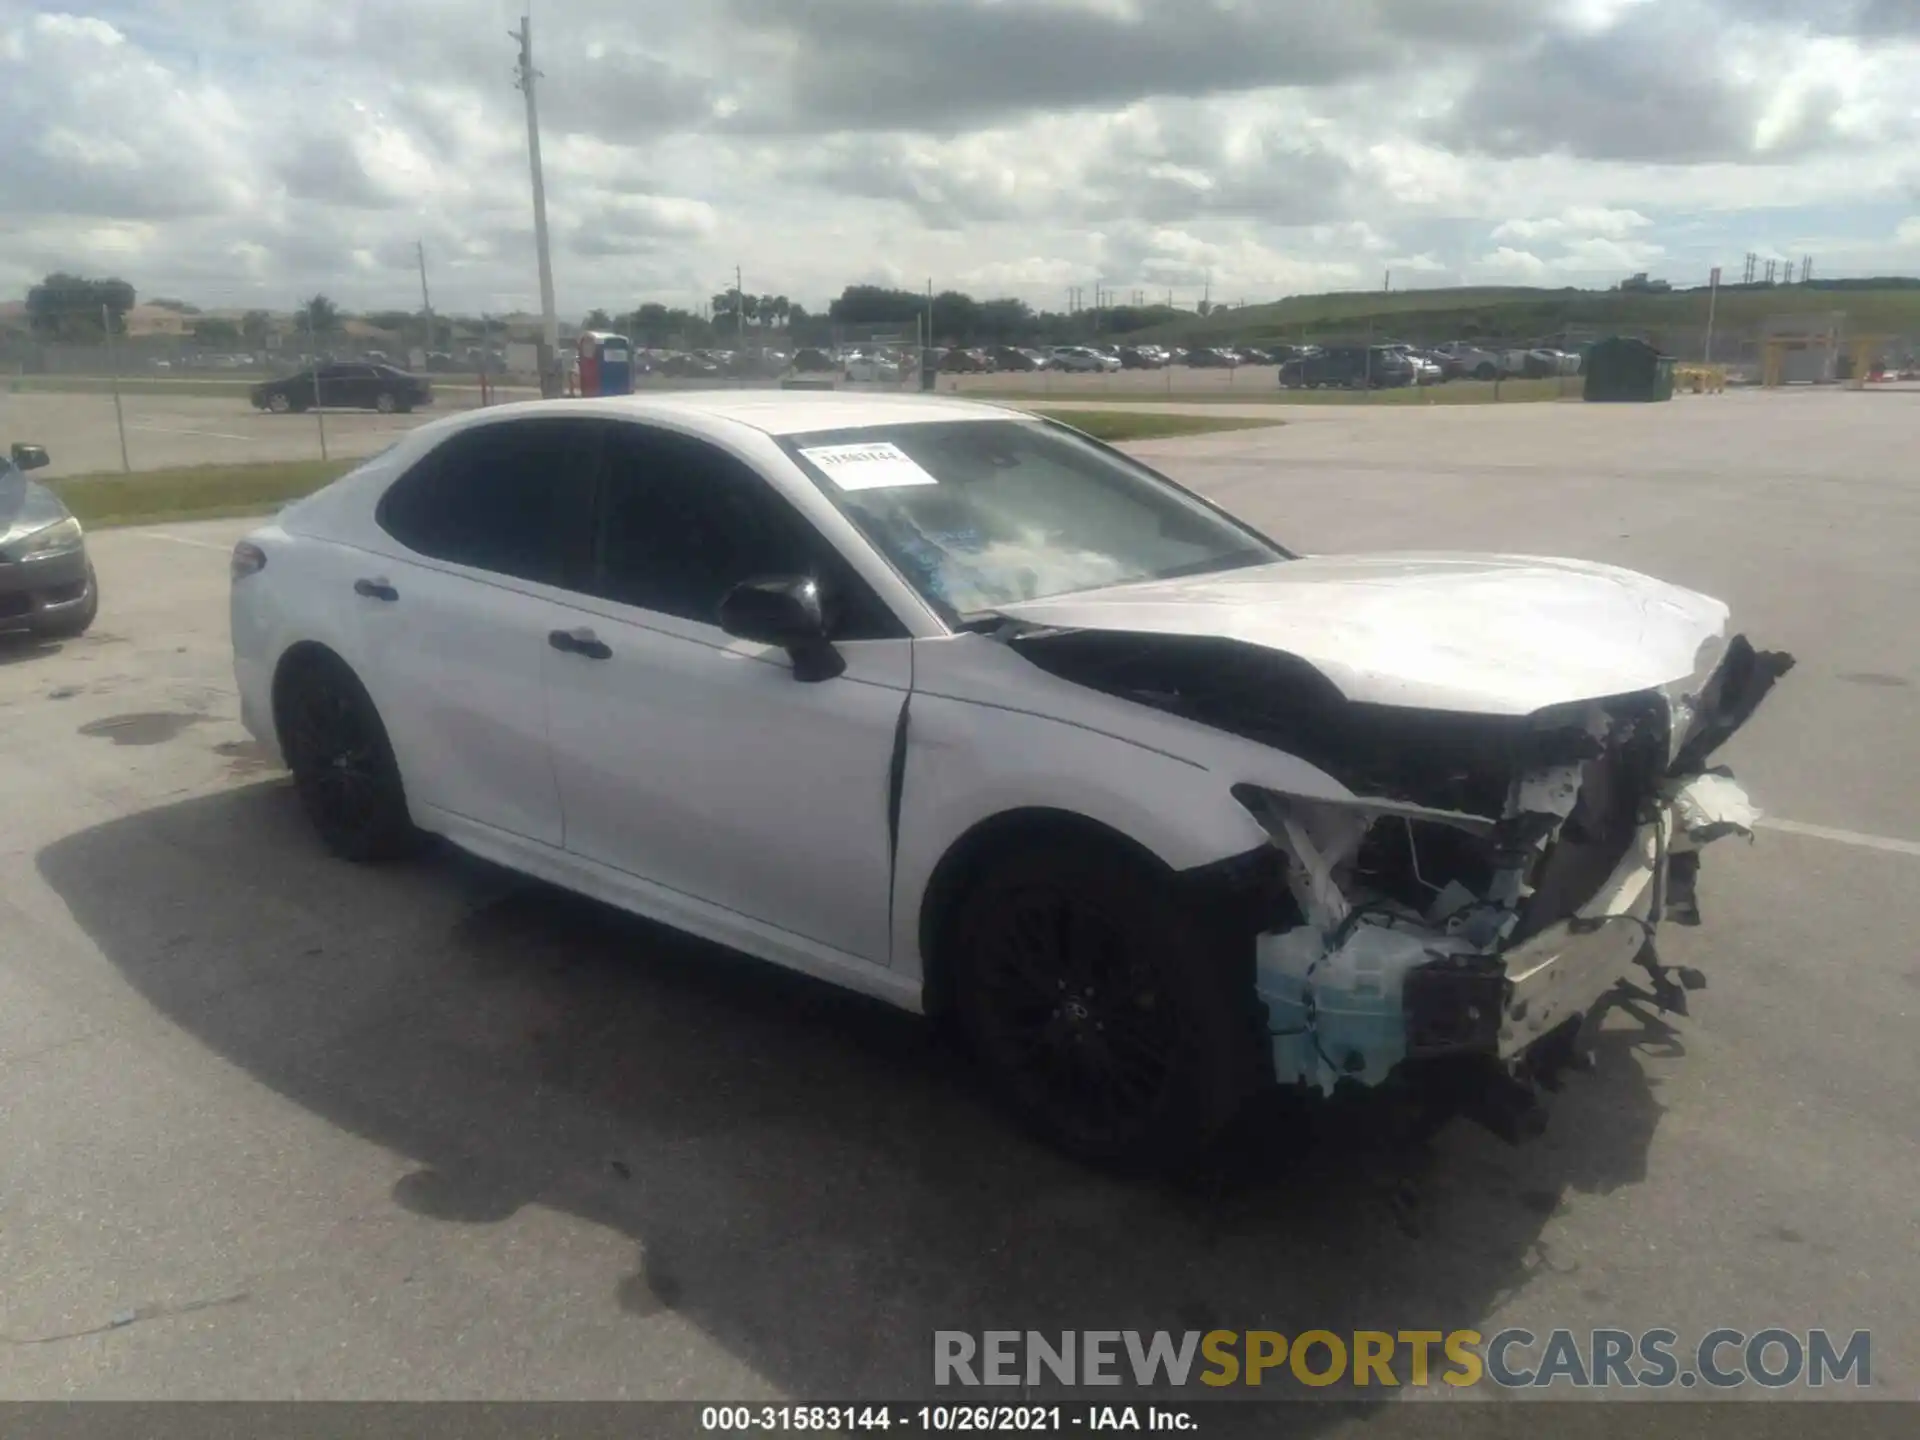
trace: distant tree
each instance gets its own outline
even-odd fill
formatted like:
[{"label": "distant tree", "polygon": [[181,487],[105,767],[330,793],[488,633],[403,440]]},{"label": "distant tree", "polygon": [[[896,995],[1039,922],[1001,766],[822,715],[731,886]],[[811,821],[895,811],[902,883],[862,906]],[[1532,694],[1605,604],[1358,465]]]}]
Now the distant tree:
[{"label": "distant tree", "polygon": [[246,343],[256,350],[264,349],[268,338],[273,328],[271,316],[264,310],[255,309],[247,311],[241,319],[239,328]]},{"label": "distant tree", "polygon": [[125,333],[125,318],[136,302],[133,287],[118,278],[93,279],[57,271],[29,290],[25,303],[32,333],[46,340],[99,341],[108,330],[116,334]]},{"label": "distant tree", "polygon": [[614,329],[614,321],[604,309],[596,308],[588,313],[582,323],[582,330],[592,331],[609,332]]},{"label": "distant tree", "polygon": [[771,314],[773,322],[783,327],[787,325],[794,308],[786,295],[773,296],[765,312]]},{"label": "distant tree", "polygon": [[384,310],[368,313],[362,317],[367,323],[380,330],[396,336],[404,335],[419,324],[419,318],[411,312],[400,310]]},{"label": "distant tree", "polygon": [[869,285],[849,285],[829,306],[828,317],[836,323],[854,325],[911,325],[916,315],[924,313],[925,297],[914,292]]},{"label": "distant tree", "polygon": [[192,329],[193,338],[198,344],[213,349],[231,349],[243,343],[241,326],[230,320],[204,317],[195,322]]},{"label": "distant tree", "polygon": [[945,291],[936,296],[931,303],[933,335],[929,342],[967,344],[975,340],[980,320],[980,306],[971,296],[955,291]]},{"label": "distant tree", "polygon": [[979,303],[976,325],[979,337],[1000,343],[1014,343],[1031,338],[1035,328],[1035,316],[1027,303],[1013,298],[998,298]]},{"label": "distant tree", "polygon": [[157,308],[161,308],[185,315],[196,315],[201,313],[199,308],[176,298],[164,297],[153,297],[147,303]]},{"label": "distant tree", "polygon": [[339,332],[342,327],[342,315],[337,305],[323,294],[316,294],[302,304],[295,314],[299,330],[317,339],[329,337]]}]

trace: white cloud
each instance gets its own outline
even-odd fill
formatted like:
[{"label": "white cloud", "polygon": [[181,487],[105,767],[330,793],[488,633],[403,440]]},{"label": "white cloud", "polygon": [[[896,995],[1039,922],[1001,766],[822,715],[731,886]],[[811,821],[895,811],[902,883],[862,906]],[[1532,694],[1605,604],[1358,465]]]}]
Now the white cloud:
[{"label": "white cloud", "polygon": [[1621,239],[1652,224],[1649,218],[1634,210],[1575,207],[1550,217],[1508,220],[1492,231],[1492,239],[1528,242],[1571,237]]},{"label": "white cloud", "polygon": [[[1374,287],[1387,267],[1407,276],[1601,284],[1638,269],[1736,263],[1740,252],[1815,244],[1779,215],[1820,210],[1819,267],[1913,268],[1913,207],[1920,25],[1902,25],[1903,7],[1845,0],[1355,0],[1343,7],[1148,0],[705,0],[569,0],[535,17],[556,277],[563,308],[704,300],[744,267],[752,287],[819,304],[855,279],[1004,291],[1057,307],[1071,285],[1256,300],[1294,289]],[[207,302],[283,305],[319,287],[357,308],[413,304],[412,244],[426,244],[437,303],[472,310],[531,304],[535,292],[524,128],[506,34],[521,0],[60,0],[67,14],[0,0],[0,290],[19,290],[56,265],[120,269],[138,288]]]},{"label": "white cloud", "polygon": [[1473,267],[1475,272],[1488,278],[1532,281],[1544,277],[1549,269],[1546,262],[1531,252],[1503,246],[1479,259]]}]

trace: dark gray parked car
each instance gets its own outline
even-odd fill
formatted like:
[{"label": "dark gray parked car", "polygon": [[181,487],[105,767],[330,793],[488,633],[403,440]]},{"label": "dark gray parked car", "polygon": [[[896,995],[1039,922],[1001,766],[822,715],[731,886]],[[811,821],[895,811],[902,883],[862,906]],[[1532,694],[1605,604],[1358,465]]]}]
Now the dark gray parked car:
[{"label": "dark gray parked car", "polygon": [[405,413],[432,403],[433,395],[428,380],[385,364],[353,362],[322,364],[316,373],[312,368],[254,386],[250,396],[253,407],[280,413],[305,411],[311,408],[317,398],[324,407],[372,409],[385,413]]},{"label": "dark gray parked car", "polygon": [[38,445],[14,444],[9,455],[0,458],[0,632],[23,631],[52,639],[78,636],[92,624],[98,609],[98,589],[81,526],[54,491],[28,478],[25,472],[47,466],[49,454]]}]

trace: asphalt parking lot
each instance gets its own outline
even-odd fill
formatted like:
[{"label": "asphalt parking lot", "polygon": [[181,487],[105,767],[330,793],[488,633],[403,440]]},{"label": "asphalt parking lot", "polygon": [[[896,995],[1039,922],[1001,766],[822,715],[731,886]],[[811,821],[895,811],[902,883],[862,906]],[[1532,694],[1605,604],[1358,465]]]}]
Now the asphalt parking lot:
[{"label": "asphalt parking lot", "polygon": [[[1692,398],[1670,405],[1313,412],[1282,428],[1140,444],[1138,452],[1300,549],[1461,548],[1571,554],[1628,564],[1723,596],[1756,642],[1801,660],[1727,755],[1774,821],[1753,843],[1720,841],[1704,867],[1705,928],[1670,932],[1665,953],[1711,978],[1688,1018],[1616,1012],[1592,1074],[1571,1078],[1544,1139],[1516,1150],[1462,1123],[1414,1154],[1379,1146],[1363,1124],[1298,1138],[1179,1187],[1122,1184],[1081,1170],[1011,1133],[917,1023],[444,855],[387,871],[330,862],[239,728],[226,657],[226,552],[247,521],[103,532],[92,539],[104,600],[95,631],[63,647],[0,645],[0,937],[0,1398],[911,1397],[928,1391],[933,1329],[1676,1328],[1870,1328],[1878,1394],[1920,1395],[1920,1129],[1917,1125],[1920,897],[1920,477],[1911,461],[1920,397],[1823,393]],[[1330,1410],[1299,1426],[1365,1435],[1380,1417]]]}]

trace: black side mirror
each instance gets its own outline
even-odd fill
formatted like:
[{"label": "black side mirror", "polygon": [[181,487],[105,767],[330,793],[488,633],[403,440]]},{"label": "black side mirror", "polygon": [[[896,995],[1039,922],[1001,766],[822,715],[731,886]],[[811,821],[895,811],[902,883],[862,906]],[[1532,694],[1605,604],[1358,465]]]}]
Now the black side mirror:
[{"label": "black side mirror", "polygon": [[794,679],[811,684],[837,677],[845,671],[845,661],[829,639],[825,610],[817,581],[807,576],[781,576],[743,581],[724,596],[719,609],[719,624],[727,634],[743,639],[784,648],[792,658]]},{"label": "black side mirror", "polygon": [[11,446],[11,458],[14,465],[22,472],[47,467],[50,463],[50,456],[43,446],[21,443],[16,443]]}]

